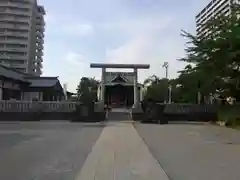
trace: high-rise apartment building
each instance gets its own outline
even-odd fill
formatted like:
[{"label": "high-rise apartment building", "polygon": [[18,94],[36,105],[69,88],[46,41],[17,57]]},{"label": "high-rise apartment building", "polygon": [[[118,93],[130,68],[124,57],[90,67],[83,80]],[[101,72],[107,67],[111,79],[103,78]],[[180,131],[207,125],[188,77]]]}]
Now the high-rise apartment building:
[{"label": "high-rise apartment building", "polygon": [[227,16],[231,14],[232,10],[231,8],[233,3],[239,3],[240,1],[240,0],[211,0],[211,1],[201,12],[197,14],[196,19],[196,27],[197,37],[206,36],[210,33],[204,26],[208,20],[212,19],[211,18],[219,16],[220,14],[225,15]]},{"label": "high-rise apartment building", "polygon": [[0,63],[5,65],[10,66],[20,71],[36,75],[42,75],[42,62],[44,38],[45,24],[44,19],[45,11],[43,6],[38,5],[36,0],[0,0]]}]

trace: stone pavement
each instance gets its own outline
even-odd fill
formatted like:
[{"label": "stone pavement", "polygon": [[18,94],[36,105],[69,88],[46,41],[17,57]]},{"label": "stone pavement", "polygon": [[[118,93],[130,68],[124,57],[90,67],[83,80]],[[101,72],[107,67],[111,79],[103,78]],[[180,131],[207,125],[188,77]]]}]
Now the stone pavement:
[{"label": "stone pavement", "polygon": [[104,129],[100,137],[96,143],[93,147],[92,152],[88,156],[80,172],[75,180],[148,180],[167,180],[169,179],[166,174],[161,167],[158,162],[152,155],[149,151],[148,148],[139,135],[131,123],[121,122],[110,122]]}]

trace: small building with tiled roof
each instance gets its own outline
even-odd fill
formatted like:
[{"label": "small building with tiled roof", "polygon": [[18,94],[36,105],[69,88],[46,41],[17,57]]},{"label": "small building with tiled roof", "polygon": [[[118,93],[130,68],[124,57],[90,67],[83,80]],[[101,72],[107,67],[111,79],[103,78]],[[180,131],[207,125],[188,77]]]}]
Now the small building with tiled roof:
[{"label": "small building with tiled roof", "polygon": [[0,64],[0,100],[8,100],[12,99],[21,100],[36,100],[51,101],[60,100],[64,99],[64,94],[63,89],[59,80],[58,77],[42,77],[31,75],[24,73],[18,71],[10,67],[5,66]]}]

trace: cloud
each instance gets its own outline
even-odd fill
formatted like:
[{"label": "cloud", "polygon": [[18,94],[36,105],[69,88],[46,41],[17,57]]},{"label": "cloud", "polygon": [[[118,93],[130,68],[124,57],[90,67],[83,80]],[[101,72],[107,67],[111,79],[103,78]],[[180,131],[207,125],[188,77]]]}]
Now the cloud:
[{"label": "cloud", "polygon": [[96,77],[96,79],[100,79],[101,72],[99,70],[90,68],[90,61],[85,56],[81,54],[76,52],[68,51],[64,57],[63,57],[62,61],[64,65],[63,72],[64,70],[64,75],[60,77],[61,82],[65,83],[67,82],[69,90],[75,92],[76,90],[76,88],[79,82],[82,77]]},{"label": "cloud", "polygon": [[[162,19],[158,18],[150,20],[145,19],[137,21],[133,21],[133,23],[129,23],[130,21],[123,23],[121,27],[128,28],[128,30],[133,29],[134,33],[129,41],[123,44],[116,48],[108,48],[106,51],[106,62],[109,63],[135,64],[150,64],[150,70],[143,70],[139,71],[139,80],[142,81],[149,76],[153,74],[162,77],[164,76],[164,71],[161,67],[164,62],[167,61],[170,63],[170,72],[172,77],[176,77],[176,72],[181,69],[181,65],[175,66],[177,58],[182,57],[184,53],[183,49],[178,48],[183,45],[183,41],[179,35],[180,31],[178,24],[175,20],[173,16],[168,16],[164,15],[166,16],[162,16]],[[112,72],[117,70],[111,69]],[[128,23],[131,26],[127,26]],[[174,28],[173,23],[175,26]]]},{"label": "cloud", "polygon": [[[142,82],[148,77],[154,74],[161,77],[164,77],[164,70],[161,65],[166,61],[170,63],[170,72],[172,77],[176,76],[176,72],[181,69],[181,65],[175,66],[176,59],[183,55],[183,51],[178,49],[180,44],[178,42],[168,38],[164,39],[160,43],[154,39],[154,36],[147,35],[143,37],[143,36],[138,37],[127,43],[115,49],[109,50],[109,48],[106,52],[106,63],[137,64],[150,64],[150,70],[139,70],[139,81]],[[119,71],[115,69],[111,69],[111,71]],[[124,69],[120,71],[129,71]]]},{"label": "cloud", "polygon": [[87,61],[87,59],[81,54],[73,52],[69,52],[65,55],[64,59],[66,62],[76,65],[82,65],[86,63]]},{"label": "cloud", "polygon": [[155,30],[159,30],[169,26],[172,22],[173,24],[173,19],[174,17],[169,14],[170,15],[164,14],[154,17],[149,16],[133,18],[125,18],[118,21],[109,22],[105,22],[100,24],[98,24],[98,27],[104,30],[109,31],[117,31],[123,34],[130,34],[134,36],[137,35],[146,33],[151,33],[151,31]]},{"label": "cloud", "polygon": [[82,37],[83,36],[87,36],[92,35],[94,31],[94,27],[90,24],[72,23],[74,24],[65,24],[62,28],[63,33],[65,33],[72,36],[78,36]]},{"label": "cloud", "polygon": [[125,63],[129,64],[134,63],[142,63],[146,62],[146,59],[149,51],[152,46],[151,38],[140,36],[133,39],[127,43],[115,49],[107,49],[106,52],[106,62],[111,63]]}]

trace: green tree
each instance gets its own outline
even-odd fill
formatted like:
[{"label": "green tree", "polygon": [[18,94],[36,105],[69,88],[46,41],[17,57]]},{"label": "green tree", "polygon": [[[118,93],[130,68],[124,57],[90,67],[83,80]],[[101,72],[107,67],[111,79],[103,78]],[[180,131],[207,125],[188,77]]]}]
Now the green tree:
[{"label": "green tree", "polygon": [[240,93],[238,85],[239,85],[240,73],[240,20],[239,16],[240,12],[240,6],[234,4],[232,7],[232,11],[233,13],[229,16],[220,15],[213,19],[212,19],[205,24],[205,28],[210,32],[209,34],[201,37],[197,37],[187,32],[183,31],[182,35],[188,38],[187,44],[189,45],[186,50],[187,56],[179,60],[189,63],[193,68],[188,68],[181,72],[179,79],[186,89],[186,86],[192,86],[192,92],[190,92],[195,94],[196,88],[201,91],[201,93],[206,95],[212,93],[217,93],[221,92],[222,96],[233,96],[238,98]]},{"label": "green tree", "polygon": [[168,101],[169,91],[169,87],[171,84],[172,94],[172,101],[177,102],[179,101],[179,89],[177,85],[177,81],[175,79],[171,79],[169,80],[165,78],[160,79],[155,75],[153,75],[145,80],[144,83],[144,84],[148,86],[147,91],[145,95],[145,99],[152,99],[158,102],[161,102]]},{"label": "green tree", "polygon": [[96,100],[97,98],[97,94],[98,86],[99,82],[94,78],[82,77],[77,88],[77,92],[79,101],[84,102],[92,102]]},{"label": "green tree", "polygon": [[155,80],[148,86],[147,91],[145,95],[145,99],[149,99],[149,98],[154,100],[158,102],[165,102],[163,101],[167,100],[168,83],[168,80],[166,79],[158,79],[158,78]]}]

